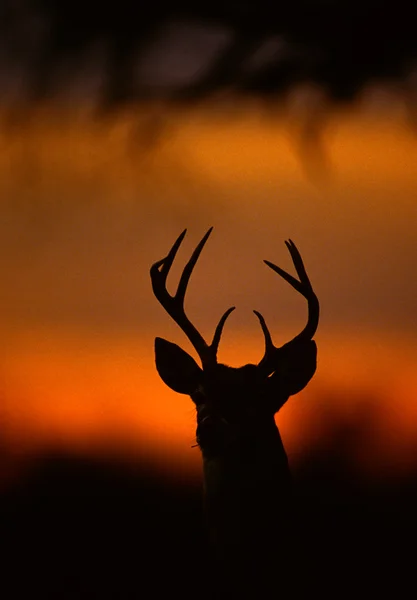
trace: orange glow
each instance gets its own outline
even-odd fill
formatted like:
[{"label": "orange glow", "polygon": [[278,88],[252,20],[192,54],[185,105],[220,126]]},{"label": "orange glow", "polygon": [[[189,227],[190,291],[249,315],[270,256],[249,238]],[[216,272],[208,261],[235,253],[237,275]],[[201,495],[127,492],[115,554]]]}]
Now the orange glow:
[{"label": "orange glow", "polygon": [[[120,452],[122,456],[150,461],[168,470],[198,472],[200,468],[199,449],[193,449],[195,424],[193,405],[188,397],[173,393],[160,381],[153,364],[152,339],[148,339],[146,346],[135,339],[108,337],[96,341],[62,332],[38,331],[15,339],[8,346],[8,355],[2,357],[3,387],[2,420],[8,443],[29,453],[49,446],[79,451],[96,452],[106,448]],[[319,369],[315,379],[303,393],[291,399],[277,418],[289,454],[295,461],[322,434],[333,419],[348,419],[364,406],[362,401],[371,402],[375,421],[367,439],[357,441],[361,467],[375,472],[385,468],[411,468],[412,449],[417,431],[417,410],[414,399],[417,393],[417,382],[412,368],[417,359],[417,352],[401,340],[391,340],[389,348],[380,346],[375,335],[349,338],[346,334],[342,338],[322,339],[320,344]],[[245,364],[255,340],[240,338],[234,347],[223,353],[222,359],[231,364]],[[359,357],[357,351],[358,346],[363,354]]]},{"label": "orange glow", "polygon": [[283,242],[289,236],[299,244],[322,305],[322,319],[317,337],[319,349],[319,371],[304,393],[290,400],[277,419],[289,454],[295,461],[321,440],[338,420],[373,419],[351,456],[365,472],[398,472],[413,465],[417,424],[417,350],[415,325],[417,210],[417,140],[395,121],[353,111],[330,116],[323,142],[329,154],[328,173],[321,179],[309,176],[290,134],[293,126],[283,111],[268,119],[253,105],[232,121],[209,106],[191,112],[165,111],[166,133],[157,145],[147,147],[140,135],[145,111],[122,113],[106,125],[93,121],[88,112],[66,114],[47,108],[32,111],[23,127],[3,127],[0,139],[0,182],[2,219],[0,225],[2,288],[0,298],[1,349],[0,354],[0,415],[2,444],[15,454],[28,455],[51,446],[84,452],[119,451],[123,456],[190,473],[200,472],[200,454],[194,443],[194,409],[189,399],[172,393],[158,378],[153,361],[153,339],[157,334],[182,344],[183,337],[152,296],[148,272],[150,264],[162,256],[184,226],[189,230],[169,287],[199,236],[213,224],[216,230],[192,278],[187,303],[204,335],[227,306],[239,306],[226,328],[219,359],[234,366],[257,361],[262,352],[259,328],[250,312],[254,307],[264,313],[277,344],[285,342],[305,319],[303,300],[264,270],[264,257],[292,270]]}]

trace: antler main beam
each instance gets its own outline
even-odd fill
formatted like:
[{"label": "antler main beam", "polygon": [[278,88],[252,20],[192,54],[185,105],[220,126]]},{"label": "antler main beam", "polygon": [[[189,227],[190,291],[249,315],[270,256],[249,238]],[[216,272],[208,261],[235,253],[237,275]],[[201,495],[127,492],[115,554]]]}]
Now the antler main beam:
[{"label": "antler main beam", "polygon": [[[308,320],[306,325],[302,331],[289,342],[284,345],[293,344],[297,342],[311,340],[317,330],[319,318],[319,303],[305,269],[300,253],[292,239],[284,242],[290,253],[293,263],[298,275],[299,280],[281,268],[268,260],[264,260],[265,264],[286,280],[289,284],[306,298],[308,302]],[[275,352],[278,348],[274,346],[272,339],[264,318],[258,311],[254,311],[260,322],[265,338],[265,352],[264,356],[258,365],[267,369],[271,361]]]},{"label": "antler main beam", "polygon": [[165,310],[184,332],[196,350],[204,367],[217,362],[217,352],[223,328],[227,318],[236,307],[229,308],[222,316],[215,330],[212,343],[208,345],[201,334],[186,316],[184,305],[186,291],[191,275],[201,253],[213,229],[212,226],[196,247],[184,269],[180,278],[176,293],[172,296],[167,290],[166,284],[169,273],[179,248],[186,234],[186,228],[179,236],[166,257],[154,263],[150,270],[153,291],[156,297]]}]

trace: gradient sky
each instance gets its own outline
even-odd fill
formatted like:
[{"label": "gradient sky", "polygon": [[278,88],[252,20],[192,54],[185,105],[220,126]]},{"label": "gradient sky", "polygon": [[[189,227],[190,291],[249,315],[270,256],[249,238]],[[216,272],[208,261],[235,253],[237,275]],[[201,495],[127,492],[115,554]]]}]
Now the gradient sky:
[{"label": "gradient sky", "polygon": [[284,239],[292,238],[299,248],[323,309],[318,332],[319,362],[317,374],[306,390],[290,401],[277,418],[292,461],[340,419],[362,421],[353,458],[368,471],[388,473],[406,468],[414,451],[417,426],[417,283],[415,277],[417,218],[417,138],[403,127],[396,111],[378,112],[357,108],[330,116],[324,134],[325,162],[313,159],[323,146],[311,147],[308,162],[294,139],[294,118],[281,112],[267,114],[251,103],[236,112],[231,107],[208,104],[192,111],[154,111],[167,128],[150,148],[145,138],[147,123],[138,113],[126,112],[105,124],[91,120],[88,111],[33,110],[21,127],[7,125],[4,113],[0,139],[0,270],[2,277],[0,316],[3,344],[0,353],[1,422],[3,446],[16,463],[50,445],[90,453],[108,448],[126,455],[157,462],[168,469],[198,470],[200,461],[198,448],[194,448],[194,413],[191,401],[170,391],[159,379],[154,366],[153,339],[157,335],[178,343],[192,353],[189,343],[152,296],[148,267],[165,254],[184,227],[189,229],[169,283],[172,287],[191,251],[210,225],[215,228],[192,277],[187,298],[187,313],[208,338],[220,316],[230,305],[237,305],[224,330],[218,358],[234,366],[260,360],[264,339],[252,309],[263,312],[276,344],[284,343],[305,325],[307,303],[261,262],[266,258],[294,272]]}]

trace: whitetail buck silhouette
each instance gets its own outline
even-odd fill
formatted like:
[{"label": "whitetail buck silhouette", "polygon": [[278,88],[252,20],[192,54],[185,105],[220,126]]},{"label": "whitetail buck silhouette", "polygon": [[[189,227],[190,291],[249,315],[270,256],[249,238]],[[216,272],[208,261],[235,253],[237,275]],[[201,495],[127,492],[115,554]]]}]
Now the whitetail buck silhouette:
[{"label": "whitetail buck silhouette", "polygon": [[168,294],[166,285],[168,274],[187,230],[181,233],[166,257],[153,264],[150,271],[154,294],[163,307],[184,332],[199,355],[202,366],[177,345],[159,337],[155,338],[155,356],[157,370],[163,381],[175,392],[189,395],[196,407],[197,417],[196,439],[203,456],[204,494],[210,535],[215,548],[230,575],[239,579],[244,590],[252,572],[258,579],[261,571],[264,578],[272,577],[278,580],[277,561],[283,569],[287,569],[291,542],[291,477],[286,453],[274,417],[291,395],[297,394],[306,386],[316,371],[317,348],[313,338],[318,326],[319,304],[308,277],[299,252],[291,240],[285,242],[300,280],[269,261],[263,261],[308,300],[308,320],[304,329],[289,342],[280,347],[274,345],[263,316],[256,311],[265,339],[265,353],[260,363],[234,368],[217,362],[217,352],[225,321],[235,307],[231,307],[224,313],[216,327],[212,343],[208,344],[186,315],[183,302],[190,277],[202,250],[213,228],[210,228],[194,251],[181,276],[175,296]]}]

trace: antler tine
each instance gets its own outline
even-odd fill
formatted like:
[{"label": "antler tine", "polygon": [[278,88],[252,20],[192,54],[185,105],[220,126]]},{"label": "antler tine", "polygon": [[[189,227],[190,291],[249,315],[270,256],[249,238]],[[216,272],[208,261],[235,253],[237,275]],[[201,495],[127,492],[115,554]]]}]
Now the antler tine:
[{"label": "antler tine", "polygon": [[300,281],[273,263],[266,260],[264,261],[270,268],[276,272],[306,298],[313,293],[314,295],[310,281],[308,277],[300,254],[296,246],[292,240],[287,240],[285,243],[289,251],[298,275],[300,279]]},{"label": "antler tine", "polygon": [[254,313],[257,317],[261,325],[265,340],[265,351],[264,358],[272,353],[276,348],[273,343],[271,335],[267,326],[264,318],[260,312],[253,310]]},{"label": "antler tine", "polygon": [[156,297],[167,312],[180,327],[187,336],[200,357],[203,367],[216,362],[217,351],[225,321],[235,307],[228,309],[221,318],[216,328],[212,343],[210,347],[196,328],[186,316],[184,308],[185,295],[191,275],[203,248],[213,230],[212,226],[199,243],[192,254],[181,275],[175,296],[170,295],[166,287],[167,277],[179,248],[185,236],[187,230],[183,231],[177,239],[166,257],[154,263],[151,268],[150,272],[153,290]]},{"label": "antler tine", "polygon": [[217,356],[217,352],[224,325],[229,315],[237,308],[233,306],[226,310],[219,322],[216,328],[212,343],[210,347],[215,356]]},{"label": "antler tine", "polygon": [[[313,290],[312,286],[305,269],[300,253],[292,240],[284,241],[290,253],[295,268],[299,277],[299,280],[275,264],[265,260],[265,264],[277,273],[308,300],[308,320],[306,325],[303,330],[286,345],[302,340],[311,340],[317,329],[319,317],[319,304],[318,299]],[[278,348],[273,345],[272,339],[263,317],[256,311],[254,311],[260,322],[265,338],[265,354],[259,364],[263,366],[268,363],[270,358]]]},{"label": "antler tine", "polygon": [[[184,229],[184,230],[176,240],[167,256],[156,263],[152,266],[151,271],[152,276],[152,270],[156,266],[159,273],[164,276],[164,281],[166,281],[168,275],[176,255],[181,244],[186,234],[187,230],[188,229]],[[162,266],[161,270],[159,272],[159,266]]]},{"label": "antler tine", "polygon": [[192,273],[195,266],[197,262],[202,250],[210,235],[214,227],[211,227],[204,236],[195,249],[192,255],[184,269],[179,282],[176,294],[176,297],[183,302],[184,302],[186,290]]}]

